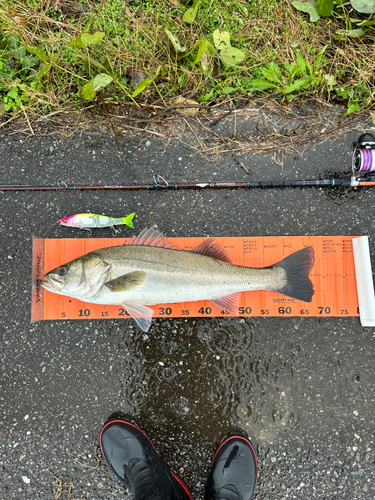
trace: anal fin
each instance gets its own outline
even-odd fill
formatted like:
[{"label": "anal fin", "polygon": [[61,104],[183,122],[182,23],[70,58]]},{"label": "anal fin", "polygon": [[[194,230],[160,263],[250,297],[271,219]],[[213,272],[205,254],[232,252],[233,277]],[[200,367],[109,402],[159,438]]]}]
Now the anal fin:
[{"label": "anal fin", "polygon": [[238,292],[230,295],[213,300],[211,298],[211,302],[212,302],[217,306],[225,310],[227,310],[233,313],[237,314],[240,301],[242,294],[242,292]]}]

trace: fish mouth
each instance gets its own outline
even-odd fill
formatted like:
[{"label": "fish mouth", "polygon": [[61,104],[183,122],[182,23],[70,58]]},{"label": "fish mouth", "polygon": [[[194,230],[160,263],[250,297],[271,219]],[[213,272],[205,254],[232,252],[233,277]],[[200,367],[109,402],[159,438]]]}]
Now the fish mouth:
[{"label": "fish mouth", "polygon": [[50,276],[44,275],[46,276],[44,276],[47,281],[45,281],[41,282],[41,286],[45,289],[52,292],[61,291],[64,286],[64,283],[57,278]]}]

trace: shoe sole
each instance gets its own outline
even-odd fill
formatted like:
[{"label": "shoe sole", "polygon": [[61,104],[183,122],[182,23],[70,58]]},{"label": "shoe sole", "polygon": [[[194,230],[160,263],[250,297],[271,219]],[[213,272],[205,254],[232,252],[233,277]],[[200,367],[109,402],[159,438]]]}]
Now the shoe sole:
[{"label": "shoe sole", "polygon": [[[129,422],[118,419],[114,419],[116,420],[111,420],[104,425],[100,433],[99,437],[99,441],[102,454],[109,469],[112,470],[107,461],[102,447],[102,434],[106,428],[110,425],[114,423],[122,423],[128,425],[133,428],[138,430],[148,441],[160,459],[160,457],[156,449],[151,441],[145,433],[141,429],[134,425]],[[170,471],[173,476],[184,490],[191,500],[192,500],[191,492],[181,479],[176,476],[172,471]]]}]

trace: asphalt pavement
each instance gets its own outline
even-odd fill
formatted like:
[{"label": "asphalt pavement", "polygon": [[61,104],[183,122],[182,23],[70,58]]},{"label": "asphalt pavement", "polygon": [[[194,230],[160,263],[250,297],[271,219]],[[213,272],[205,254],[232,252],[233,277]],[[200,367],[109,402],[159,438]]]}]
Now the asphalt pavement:
[{"label": "asphalt pavement", "polygon": [[[100,428],[110,416],[127,417],[146,432],[165,461],[190,487],[194,500],[203,499],[205,484],[213,454],[223,438],[233,432],[245,432],[254,443],[259,463],[259,476],[254,498],[259,500],[310,499],[375,499],[375,402],[375,372],[374,329],[362,328],[358,318],[223,318],[155,319],[147,335],[129,320],[31,321],[32,235],[44,238],[88,238],[88,233],[56,225],[59,218],[76,213],[90,212],[122,217],[134,211],[136,231],[124,227],[120,237],[129,237],[154,224],[168,236],[370,235],[370,254],[375,261],[373,204],[375,200],[374,188],[307,188],[194,190],[184,191],[118,191],[0,192],[0,243],[1,247],[0,314],[1,357],[0,362],[0,499],[106,500],[132,497],[107,468],[98,448]],[[65,138],[58,135],[4,132],[0,134],[0,184],[77,183],[152,179],[156,173],[167,179],[204,180],[309,179],[351,175],[352,142],[364,131],[375,132],[372,123],[365,118],[343,125],[339,118],[343,110],[335,110],[325,125],[324,110],[314,112],[323,116],[316,138],[297,147],[293,142],[310,118],[306,112],[300,121],[258,111],[234,113],[206,129],[185,128],[181,134],[131,130],[118,139],[118,145],[109,132],[95,127]],[[272,135],[288,137],[284,149],[272,149]],[[91,237],[114,237],[111,229],[96,230]],[[230,152],[233,137],[244,146]],[[250,151],[255,137],[262,150]]]}]

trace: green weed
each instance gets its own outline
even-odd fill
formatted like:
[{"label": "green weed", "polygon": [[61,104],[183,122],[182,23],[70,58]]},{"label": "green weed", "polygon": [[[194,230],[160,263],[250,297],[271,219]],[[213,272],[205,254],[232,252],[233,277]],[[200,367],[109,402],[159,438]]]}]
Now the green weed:
[{"label": "green weed", "polygon": [[178,96],[190,97],[203,104],[249,94],[255,99],[258,92],[294,99],[318,94],[332,101],[337,95],[348,102],[348,113],[373,104],[373,86],[372,51],[374,22],[369,14],[349,13],[352,6],[342,0],[306,0],[293,3],[294,7],[284,0],[193,0],[185,5],[178,0],[109,0],[105,1],[83,0],[79,2],[59,1],[57,11],[52,0],[4,0],[0,13],[0,112],[13,112],[43,113],[63,108],[67,103],[78,108],[86,102],[104,99],[140,104],[158,100],[167,104]]},{"label": "green weed", "polygon": [[276,95],[279,94],[287,95],[290,99],[297,94],[306,93],[307,91],[314,92],[320,91],[324,81],[324,77],[321,68],[322,58],[326,47],[318,53],[313,66],[306,60],[297,49],[295,59],[291,64],[285,63],[283,68],[279,67],[275,62],[271,62],[261,69],[263,78],[250,81],[250,91],[263,91],[273,89]]}]

